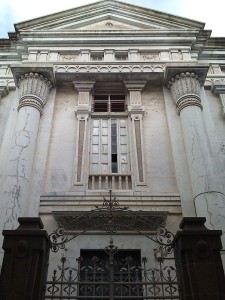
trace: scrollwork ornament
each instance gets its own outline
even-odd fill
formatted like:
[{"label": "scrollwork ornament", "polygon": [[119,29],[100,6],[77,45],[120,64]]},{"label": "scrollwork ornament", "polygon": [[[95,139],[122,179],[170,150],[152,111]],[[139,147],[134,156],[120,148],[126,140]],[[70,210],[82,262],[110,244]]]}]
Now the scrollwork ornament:
[{"label": "scrollwork ornament", "polygon": [[50,239],[52,247],[51,247],[53,252],[58,252],[59,249],[65,249],[65,245],[67,241],[68,235],[64,228],[61,224],[58,224],[58,228],[53,231],[50,235]]},{"label": "scrollwork ornament", "polygon": [[159,249],[163,250],[168,254],[172,253],[173,249],[173,245],[172,245],[174,238],[174,234],[166,229],[165,227],[160,227],[157,231],[156,243],[157,242],[159,246]]},{"label": "scrollwork ornament", "polygon": [[107,200],[104,196],[103,200],[104,199],[103,203],[103,207],[105,207],[110,210],[115,209],[117,207],[119,207],[119,202],[117,201],[115,195],[112,199],[112,191],[110,188],[109,192],[110,196],[109,194],[109,200]]},{"label": "scrollwork ornament", "polygon": [[[56,252],[60,249],[65,249],[65,244],[82,234],[86,233],[87,231],[99,229],[104,230],[106,234],[114,235],[124,228],[133,230],[148,238],[157,244],[159,249],[167,254],[173,251],[173,246],[174,235],[165,228],[165,223],[163,218],[151,221],[140,213],[131,211],[128,207],[121,207],[115,196],[112,198],[112,190],[109,190],[109,199],[104,198],[102,206],[95,206],[95,208],[89,212],[83,212],[83,215],[77,216],[70,216],[61,218],[61,223],[58,221],[58,228],[49,236],[52,243],[52,251]],[[144,224],[145,228],[151,228],[151,230],[156,230],[157,236],[153,236],[140,231],[138,228],[138,223]],[[91,217],[98,221],[96,224],[91,224]],[[71,233],[71,228],[76,228],[76,233]],[[123,217],[123,223],[119,222],[121,214]],[[102,223],[98,223],[100,219],[105,221]],[[134,220],[130,225],[130,219]],[[129,219],[129,223],[125,222]]]},{"label": "scrollwork ornament", "polygon": [[120,227],[120,226],[116,224],[111,220],[107,221],[109,222],[104,226],[105,232],[108,234],[112,234],[110,235],[115,234],[118,232],[118,231]]}]

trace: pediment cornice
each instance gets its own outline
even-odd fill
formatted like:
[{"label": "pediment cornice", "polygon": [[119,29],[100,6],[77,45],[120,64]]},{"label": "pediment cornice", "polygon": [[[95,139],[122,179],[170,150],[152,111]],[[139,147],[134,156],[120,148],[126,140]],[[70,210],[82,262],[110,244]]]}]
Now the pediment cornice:
[{"label": "pediment cornice", "polygon": [[157,11],[112,0],[99,1],[99,2],[79,7],[61,12],[35,19],[24,22],[18,23],[15,26],[17,32],[27,31],[34,31],[43,30],[41,31],[72,30],[74,31],[82,29],[87,30],[96,30],[95,25],[96,23],[97,29],[102,21],[103,22],[102,27],[100,26],[99,30],[113,31],[111,27],[107,29],[104,22],[109,23],[110,19],[115,27],[122,26],[121,30],[126,30],[139,29],[144,30],[148,29],[153,30],[202,30],[204,27],[204,23],[199,22]]}]

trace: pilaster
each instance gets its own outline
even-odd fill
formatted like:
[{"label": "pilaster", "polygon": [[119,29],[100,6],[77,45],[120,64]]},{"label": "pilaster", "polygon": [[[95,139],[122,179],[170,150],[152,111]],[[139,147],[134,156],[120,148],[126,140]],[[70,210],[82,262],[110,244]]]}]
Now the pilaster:
[{"label": "pilaster", "polygon": [[213,83],[212,87],[212,91],[215,95],[219,96],[220,101],[222,106],[222,112],[224,119],[225,117],[225,83],[223,82],[216,82],[214,83]]},{"label": "pilaster", "polygon": [[90,50],[85,49],[81,49],[80,55],[81,53],[80,57],[80,61],[82,62],[86,62],[90,60]]},{"label": "pilaster", "polygon": [[129,55],[130,61],[139,61],[138,50],[139,49],[130,49],[129,51]]},{"label": "pilaster", "polygon": [[114,61],[114,49],[105,49],[104,54],[104,60],[110,62]]},{"label": "pilaster", "polygon": [[78,104],[75,111],[77,118],[77,125],[78,133],[76,143],[76,147],[75,170],[75,185],[79,185],[83,186],[85,182],[84,174],[85,174],[84,170],[88,167],[85,165],[86,160],[85,159],[87,140],[88,120],[91,112],[90,93],[93,87],[94,82],[85,82],[81,81],[79,82],[73,82],[74,86],[78,93]]},{"label": "pilaster", "polygon": [[132,138],[134,142],[135,165],[134,170],[135,168],[135,179],[134,181],[137,186],[146,184],[145,173],[144,161],[143,140],[143,129],[142,120],[144,112],[144,108],[142,105],[141,97],[141,93],[146,83],[145,81],[123,81],[129,93],[129,100],[128,111],[131,119],[132,127]]}]

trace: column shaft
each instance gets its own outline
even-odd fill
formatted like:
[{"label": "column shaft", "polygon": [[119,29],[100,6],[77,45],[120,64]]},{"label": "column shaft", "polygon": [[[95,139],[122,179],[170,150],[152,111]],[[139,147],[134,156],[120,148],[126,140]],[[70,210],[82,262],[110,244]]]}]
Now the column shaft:
[{"label": "column shaft", "polygon": [[211,229],[225,229],[225,197],[223,193],[223,188],[214,163],[213,151],[212,151],[207,131],[205,127],[202,112],[201,97],[201,79],[196,74],[187,72],[175,76],[170,82],[170,88],[178,109],[180,116],[183,136],[190,175],[194,197],[193,201],[194,201],[197,216],[200,217],[205,216],[207,220],[206,223],[207,227]]},{"label": "column shaft", "polygon": [[29,197],[30,180],[31,180],[33,162],[35,151],[39,125],[40,116],[48,95],[51,86],[49,81],[44,77],[42,75],[30,73],[22,76],[19,82],[19,89],[20,99],[18,109],[18,115],[10,150],[7,161],[7,165],[5,175],[3,179],[1,192],[0,213],[0,225],[1,229],[14,229],[18,224],[18,217],[23,217],[27,206],[27,201],[32,201]]}]

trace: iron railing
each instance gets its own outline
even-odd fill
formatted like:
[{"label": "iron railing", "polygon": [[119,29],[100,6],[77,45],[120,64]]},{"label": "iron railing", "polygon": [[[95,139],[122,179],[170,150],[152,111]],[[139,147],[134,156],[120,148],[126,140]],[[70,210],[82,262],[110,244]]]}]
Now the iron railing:
[{"label": "iron railing", "polygon": [[99,299],[109,300],[116,299],[145,299],[143,300],[152,299],[158,300],[161,299],[168,300],[179,299],[178,288],[176,278],[176,272],[174,266],[165,266],[163,260],[158,261],[155,267],[149,268],[147,258],[143,257],[140,264],[134,264],[132,257],[126,257],[123,261],[117,262],[113,254],[106,263],[94,255],[88,265],[83,263],[84,259],[81,257],[77,259],[77,268],[72,268],[67,266],[67,259],[64,257],[61,258],[61,264],[58,269],[53,271],[52,280],[47,282],[46,293],[45,299],[86,299],[84,300]]}]

